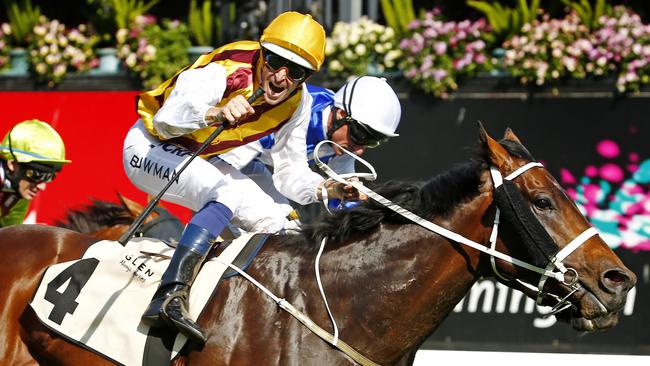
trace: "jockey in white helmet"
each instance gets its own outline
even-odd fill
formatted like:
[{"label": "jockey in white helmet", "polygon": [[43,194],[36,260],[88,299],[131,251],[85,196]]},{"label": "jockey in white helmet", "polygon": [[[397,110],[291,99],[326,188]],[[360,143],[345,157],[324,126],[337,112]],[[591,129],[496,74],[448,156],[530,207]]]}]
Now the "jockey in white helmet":
[{"label": "jockey in white helmet", "polygon": [[[327,138],[358,155],[362,155],[366,148],[374,148],[391,137],[399,136],[395,132],[400,122],[401,108],[397,95],[385,79],[371,76],[363,76],[348,81],[336,94],[328,89],[311,85],[306,86],[313,100],[309,128],[305,131],[307,146],[305,153],[310,164],[313,164],[313,152],[317,144]],[[278,177],[272,175],[265,166],[274,166],[268,154],[275,143],[273,134],[222,155],[221,158],[249,176],[279,203],[285,205],[287,211],[291,211],[288,200],[272,186],[277,183]],[[319,159],[327,164],[338,174],[355,173],[354,158],[346,154],[336,145],[322,145],[319,151]],[[297,179],[289,186],[297,192],[306,188],[315,189],[323,184],[332,184],[324,179],[315,187],[313,181]],[[355,205],[355,201],[342,202],[336,199],[329,202],[331,209],[342,206],[349,207]],[[312,203],[296,201],[301,204]]]}]

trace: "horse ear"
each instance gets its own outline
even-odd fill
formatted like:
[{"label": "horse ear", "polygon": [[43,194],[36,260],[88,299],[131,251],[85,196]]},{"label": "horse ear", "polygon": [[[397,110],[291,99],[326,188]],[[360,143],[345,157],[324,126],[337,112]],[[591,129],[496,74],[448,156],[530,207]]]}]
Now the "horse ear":
[{"label": "horse ear", "polygon": [[523,146],[523,145],[520,140],[515,134],[509,126],[505,131],[503,139],[506,140],[510,140],[516,142],[521,145]]},{"label": "horse ear", "polygon": [[482,148],[484,155],[489,159],[489,163],[499,168],[503,167],[509,159],[509,154],[498,142],[488,135],[482,123],[479,120],[479,138]]},{"label": "horse ear", "polygon": [[121,194],[118,192],[116,192],[122,204],[129,212],[133,217],[137,217],[143,210],[143,206],[142,206],[136,202],[125,197]]}]

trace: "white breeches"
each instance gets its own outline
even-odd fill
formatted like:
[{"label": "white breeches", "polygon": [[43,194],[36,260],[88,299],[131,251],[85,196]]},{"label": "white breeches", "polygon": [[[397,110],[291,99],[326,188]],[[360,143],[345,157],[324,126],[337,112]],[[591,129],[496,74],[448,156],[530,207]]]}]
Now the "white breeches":
[{"label": "white breeches", "polygon": [[198,211],[209,201],[217,201],[228,207],[233,213],[232,223],[247,231],[258,232],[277,232],[286,227],[293,227],[285,217],[289,212],[286,206],[278,204],[248,177],[217,157],[213,157],[207,160],[198,157],[178,176],[177,171],[193,153],[174,144],[159,140],[147,132],[140,119],[128,132],[124,143],[123,162],[126,173],[132,183],[145,192],[155,195],[171,180],[175,181],[161,199]]}]

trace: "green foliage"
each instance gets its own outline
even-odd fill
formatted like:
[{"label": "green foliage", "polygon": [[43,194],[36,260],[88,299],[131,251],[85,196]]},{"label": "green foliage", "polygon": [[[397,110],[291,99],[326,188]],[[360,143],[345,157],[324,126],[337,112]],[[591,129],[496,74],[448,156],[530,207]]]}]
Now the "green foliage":
[{"label": "green foliage", "polygon": [[[212,0],[204,0],[200,7],[197,4],[197,0],[191,0],[188,17],[188,26],[190,34],[195,45],[202,46],[211,46],[221,44],[223,40],[220,37],[222,29],[222,21],[221,17],[213,13]],[[228,17],[232,24],[235,20],[235,2],[230,2],[228,8],[226,9]]]},{"label": "green foliage", "polygon": [[589,0],[581,0],[577,1],[567,0],[562,0],[563,3],[577,13],[581,20],[582,24],[586,25],[591,31],[599,28],[599,18],[604,15],[611,16],[613,13],[613,9],[611,5],[606,3],[606,0],[596,0],[595,6],[592,6]]},{"label": "green foliage", "polygon": [[114,13],[114,19],[117,29],[127,28],[135,18],[136,16],[145,14],[155,5],[160,1],[158,0],[151,0],[147,2],[144,0],[111,0],[112,6]]},{"label": "green foliage", "polygon": [[114,36],[117,30],[128,28],[137,16],[146,14],[151,8],[157,4],[160,0],[87,0],[87,3],[94,9],[94,13],[90,15],[93,27],[101,37],[101,44],[104,46],[114,46]]},{"label": "green foliage", "polygon": [[406,33],[408,24],[415,19],[415,13],[412,0],[381,0],[381,6],[383,14],[388,26],[395,30],[400,35]]},{"label": "green foliage", "polygon": [[489,41],[493,41],[499,44],[519,32],[524,24],[529,23],[536,19],[539,7],[540,0],[531,0],[530,6],[527,0],[518,0],[517,7],[513,8],[507,7],[497,2],[489,3],[485,1],[468,0],[467,4],[481,12],[485,15],[492,29],[492,37],[487,37]]},{"label": "green foliage", "polygon": [[163,20],[160,25],[152,22],[148,18],[139,23],[137,18],[129,30],[122,35],[118,34],[118,55],[132,71],[140,77],[145,88],[153,88],[172,76],[188,63],[187,49],[190,45],[188,29],[186,25],[177,21]]},{"label": "green foliage", "polygon": [[32,35],[33,27],[38,24],[41,13],[39,6],[32,6],[31,0],[24,0],[19,3],[15,2],[10,4],[7,8],[8,17],[11,30],[11,36],[12,44],[18,47],[26,47],[29,43],[30,38]]}]

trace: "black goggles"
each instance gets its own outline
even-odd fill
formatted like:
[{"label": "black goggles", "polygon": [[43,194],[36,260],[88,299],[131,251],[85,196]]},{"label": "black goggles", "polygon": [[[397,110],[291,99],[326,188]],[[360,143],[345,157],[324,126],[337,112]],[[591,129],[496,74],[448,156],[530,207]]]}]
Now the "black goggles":
[{"label": "black goggles", "polygon": [[374,148],[378,146],[382,143],[387,141],[390,137],[376,131],[365,125],[357,121],[350,117],[345,117],[345,123],[349,125],[348,132],[351,141],[355,144],[361,146],[369,148]]},{"label": "black goggles", "polygon": [[288,77],[294,82],[298,83],[303,81],[309,77],[314,71],[304,67],[284,58],[264,48],[263,52],[263,56],[265,63],[271,70],[271,71],[276,72],[282,68],[286,69]]},{"label": "black goggles", "polygon": [[23,165],[23,171],[22,176],[26,179],[33,183],[37,184],[44,183],[49,183],[55,178],[56,174],[55,172],[42,170],[32,166],[28,165]]}]

